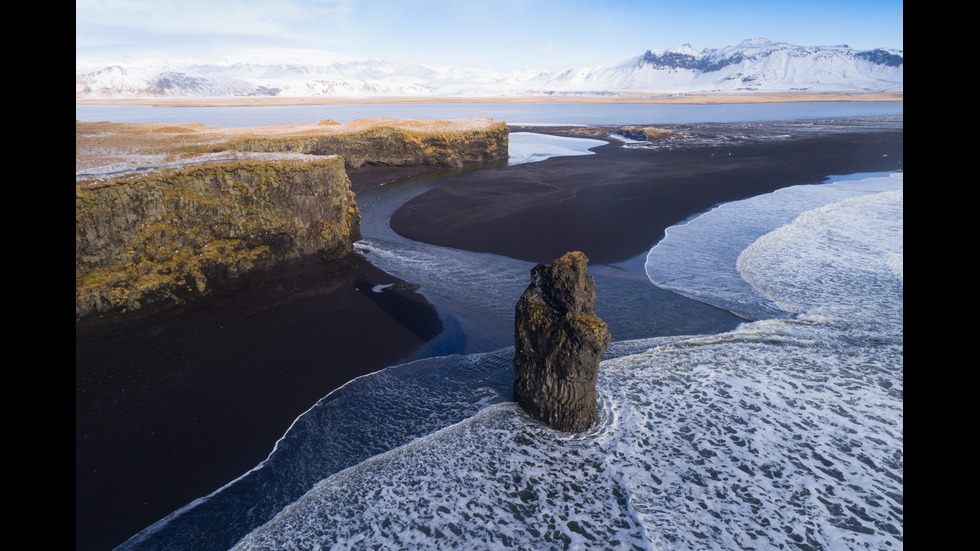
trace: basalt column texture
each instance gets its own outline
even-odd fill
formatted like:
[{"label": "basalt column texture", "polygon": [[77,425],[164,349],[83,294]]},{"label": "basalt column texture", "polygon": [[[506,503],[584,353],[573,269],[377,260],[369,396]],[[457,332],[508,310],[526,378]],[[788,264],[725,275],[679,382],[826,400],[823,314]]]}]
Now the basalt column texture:
[{"label": "basalt column texture", "polygon": [[578,251],[567,253],[549,266],[540,264],[531,270],[531,283],[517,302],[515,319],[514,396],[518,404],[531,416],[561,431],[580,432],[592,426],[598,419],[596,384],[600,360],[610,343],[611,338],[606,323],[595,315],[596,294],[593,277],[586,273],[587,257]]}]

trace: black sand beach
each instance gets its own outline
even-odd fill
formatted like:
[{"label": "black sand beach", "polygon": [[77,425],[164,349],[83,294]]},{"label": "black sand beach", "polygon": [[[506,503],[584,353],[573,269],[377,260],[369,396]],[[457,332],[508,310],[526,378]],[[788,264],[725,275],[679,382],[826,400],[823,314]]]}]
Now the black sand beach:
[{"label": "black sand beach", "polygon": [[[669,150],[624,149],[616,143],[593,149],[595,155],[555,158],[493,170],[469,172],[404,204],[391,218],[391,228],[405,237],[433,244],[480,252],[489,252],[533,262],[548,262],[571,250],[583,250],[592,263],[614,263],[646,251],[663,236],[664,229],[717,204],[769,192],[788,186],[818,182],[830,175],[897,170],[903,169],[903,130],[876,131],[862,130],[757,142],[698,145]],[[511,130],[569,134],[569,128],[516,127]]]},{"label": "black sand beach", "polygon": [[[293,420],[320,398],[351,379],[396,363],[440,332],[442,325],[433,308],[417,292],[374,293],[371,286],[398,281],[358,257],[340,276],[271,281],[168,321],[114,339],[80,340],[76,331],[76,550],[108,550],[178,508],[221,487],[263,461]],[[615,144],[595,148],[596,155],[554,158],[536,163],[462,173],[408,203],[391,218],[392,228],[407,237],[440,245],[501,254],[534,262],[549,262],[569,250],[583,250],[595,265],[634,257],[656,243],[666,227],[721,203],[792,185],[819,181],[827,175],[902,169],[903,132],[899,130],[852,132],[756,143],[691,147],[674,151],[626,150]],[[350,174],[355,192],[419,171],[380,169]],[[561,133],[562,128],[532,130]]]},{"label": "black sand beach", "polygon": [[443,329],[437,314],[421,295],[413,292],[372,291],[373,286],[400,282],[355,255],[351,264],[338,275],[308,274],[298,278],[269,281],[173,319],[113,338],[81,339],[76,328],[76,549],[108,550],[169,513],[223,486],[263,461],[295,418],[332,390],[357,377],[390,366],[438,334]]}]

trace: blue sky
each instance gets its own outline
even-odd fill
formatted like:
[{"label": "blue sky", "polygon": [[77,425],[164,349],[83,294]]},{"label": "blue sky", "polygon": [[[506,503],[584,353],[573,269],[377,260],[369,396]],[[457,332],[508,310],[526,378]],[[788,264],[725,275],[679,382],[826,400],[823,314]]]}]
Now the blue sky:
[{"label": "blue sky", "polygon": [[865,0],[701,1],[455,0],[76,0],[76,59],[95,55],[133,60],[143,56],[207,57],[211,53],[253,52],[257,48],[322,50],[353,57],[496,69],[538,68],[553,69],[618,62],[652,49],[663,49],[686,43],[698,50],[734,45],[748,38],[766,38],[802,46],[846,44],[856,49],[890,48],[903,50],[903,4],[901,0]]}]

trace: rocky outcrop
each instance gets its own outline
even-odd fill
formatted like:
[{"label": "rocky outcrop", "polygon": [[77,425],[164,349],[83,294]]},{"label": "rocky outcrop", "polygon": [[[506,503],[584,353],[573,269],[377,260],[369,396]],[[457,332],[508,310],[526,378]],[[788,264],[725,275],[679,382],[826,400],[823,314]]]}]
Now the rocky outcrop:
[{"label": "rocky outcrop", "polygon": [[459,167],[467,163],[491,161],[506,158],[508,154],[509,130],[506,123],[484,118],[433,120],[380,118],[355,120],[340,124],[328,119],[314,123],[237,128],[222,128],[196,124],[76,122],[76,180],[99,178],[129,170],[207,161],[265,157],[279,158],[306,154],[343,156],[348,169],[376,166],[394,167],[401,166]]},{"label": "rocky outcrop", "polygon": [[598,420],[596,384],[601,356],[609,346],[611,338],[605,323],[595,315],[595,287],[593,277],[586,273],[587,258],[582,252],[569,252],[548,266],[539,264],[531,270],[531,283],[517,302],[515,319],[514,396],[517,403],[531,416],[563,431],[575,432],[585,430]]},{"label": "rocky outcrop", "polygon": [[359,215],[345,169],[366,166],[461,166],[466,163],[494,160],[507,157],[509,131],[505,123],[483,118],[434,121],[411,119],[361,119],[341,124],[329,120],[308,124],[244,128],[221,128],[195,124],[76,122],[76,321],[124,313],[131,320],[238,288],[271,271],[283,272],[323,266],[315,260],[333,261],[345,258],[359,237]]},{"label": "rocky outcrop", "polygon": [[386,122],[382,120],[367,128],[351,131],[338,128],[336,133],[321,133],[314,135],[295,135],[270,138],[264,137],[232,140],[226,144],[229,150],[247,152],[294,152],[317,155],[336,154],[342,156],[348,170],[370,166],[421,166],[460,167],[467,163],[491,161],[507,157],[509,132],[506,123],[488,121],[472,128],[430,130],[422,127],[423,121],[406,121],[414,124],[400,126],[398,121]]},{"label": "rocky outcrop", "polygon": [[635,140],[655,142],[655,141],[679,137],[683,135],[681,132],[673,131],[650,126],[642,128],[632,127],[624,127],[613,133]]},{"label": "rocky outcrop", "polygon": [[90,185],[76,185],[76,321],[103,314],[144,312],[173,307],[243,283],[249,275],[269,270],[283,263],[307,259],[336,260],[346,256],[359,236],[360,217],[341,157],[218,162],[127,176]]}]

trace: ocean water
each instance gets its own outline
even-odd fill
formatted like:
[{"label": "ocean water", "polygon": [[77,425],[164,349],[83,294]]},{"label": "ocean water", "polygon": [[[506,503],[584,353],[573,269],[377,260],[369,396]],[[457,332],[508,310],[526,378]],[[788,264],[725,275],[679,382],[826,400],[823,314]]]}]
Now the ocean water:
[{"label": "ocean water", "polygon": [[[394,276],[422,286],[418,289],[436,308],[445,327],[444,332],[399,365],[359,378],[326,396],[295,420],[264,462],[223,487],[174,512],[134,536],[117,549],[166,550],[226,550],[253,529],[260,526],[323,479],[366,460],[470,418],[488,406],[511,401],[514,304],[530,280],[531,263],[496,255],[449,249],[409,240],[392,231],[388,222],[393,212],[408,200],[440,184],[458,170],[393,182],[358,194],[362,237],[354,248],[377,267]],[[620,343],[613,344],[605,358],[647,349],[647,341],[635,345],[630,339],[685,333],[706,333],[736,326],[743,319],[725,310],[653,286],[643,271],[645,254],[621,264],[590,266],[600,298],[598,311]],[[515,158],[535,163],[552,155],[584,155],[599,142],[523,133],[510,143]]]},{"label": "ocean water", "polygon": [[[532,421],[510,399],[512,349],[452,354],[410,362],[355,380],[324,398],[295,422],[265,463],[223,489],[171,515],[121,546],[125,549],[233,548],[238,549],[590,549],[883,549],[903,547],[903,173],[848,176],[820,186],[799,186],[721,206],[673,229],[647,256],[648,288],[654,293],[656,280],[671,290],[751,319],[723,333],[627,340],[614,343],[602,364],[599,381],[601,423],[583,435],[564,435]],[[420,259],[375,235],[382,242],[366,245],[398,257],[384,268],[415,262],[433,272],[415,276],[426,287],[439,287],[434,280],[466,279],[441,275],[465,260]],[[492,267],[505,274],[503,286],[523,287],[529,266],[488,254],[473,274]],[[703,243],[722,229],[737,236],[705,252]],[[666,257],[699,257],[700,262],[665,264],[659,259]],[[235,528],[251,523],[257,527],[235,544]]]},{"label": "ocean water", "polygon": [[[358,195],[364,237],[356,249],[385,272],[421,285],[420,291],[436,306],[447,330],[403,363],[353,381],[321,399],[293,423],[264,462],[222,488],[187,505],[134,536],[118,549],[580,549],[903,548],[902,336],[902,174],[851,175],[817,186],[800,186],[719,207],[668,230],[665,239],[643,255],[617,265],[589,265],[596,280],[600,312],[617,340],[604,357],[599,382],[601,423],[585,435],[562,435],[531,421],[511,402],[513,305],[527,284],[531,264],[495,255],[445,249],[403,239],[388,228],[389,215],[408,199],[441,183],[451,172],[386,185]],[[531,163],[550,154],[588,154],[588,144],[549,140],[538,144],[532,134],[521,157]]]},{"label": "ocean water", "polygon": [[[362,213],[361,228],[363,239],[355,244],[355,250],[387,273],[421,286],[420,291],[435,305],[447,329],[441,335],[416,352],[410,359],[457,353],[466,354],[491,352],[513,344],[513,318],[516,301],[528,284],[533,263],[488,253],[478,253],[436,246],[407,239],[391,230],[389,221],[393,213],[407,201],[441,184],[444,178],[436,174],[393,183],[358,194],[357,201]],[[643,272],[644,255],[615,265],[590,265],[600,298],[596,311],[609,325],[617,341],[668,334],[705,332],[718,327],[732,327],[741,320],[738,316],[697,300],[691,300],[652,286]],[[529,133],[514,133],[510,145],[511,163],[541,161],[551,156],[592,154],[587,150],[607,143],[600,140],[568,138]],[[638,306],[636,310],[622,307],[627,304]],[[457,171],[447,171],[445,177],[452,176]]]},{"label": "ocean water", "polygon": [[[716,261],[734,266],[751,288],[734,302],[776,305],[784,316],[745,323],[728,333],[633,342],[626,354],[602,362],[598,387],[601,405],[601,423],[583,435],[566,435],[541,426],[510,402],[494,403],[500,388],[488,383],[474,415],[328,477],[237,544],[233,549],[609,549],[901,549],[903,545],[903,174],[845,179],[833,184],[793,188],[733,204],[743,217],[771,219],[773,209],[790,218],[749,241],[712,251]],[[698,234],[730,221],[708,214],[688,223],[695,233],[670,232],[673,251],[699,249]],[[716,296],[702,293],[700,272],[673,265],[673,285],[710,303]],[[466,357],[462,365],[489,360],[505,372],[507,354]],[[719,293],[728,305],[736,289]],[[749,234],[759,233],[759,224],[749,224]]]}]

